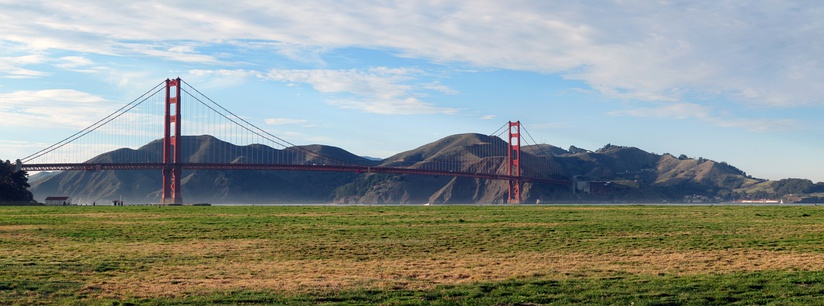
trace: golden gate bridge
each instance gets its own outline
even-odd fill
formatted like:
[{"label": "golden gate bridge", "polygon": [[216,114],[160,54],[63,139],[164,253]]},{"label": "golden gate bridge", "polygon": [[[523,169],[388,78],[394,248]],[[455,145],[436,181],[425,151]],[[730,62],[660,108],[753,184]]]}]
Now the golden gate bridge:
[{"label": "golden gate bridge", "polygon": [[[85,128],[43,149],[18,160],[20,170],[35,171],[159,170],[162,177],[160,204],[182,204],[181,180],[184,170],[271,170],[379,173],[465,177],[492,180],[504,180],[509,182],[508,203],[520,203],[523,183],[558,184],[570,186],[571,181],[558,177],[559,168],[541,146],[536,143],[521,145],[530,135],[519,121],[509,121],[485,139],[461,147],[460,151],[421,158],[409,157],[397,160],[387,160],[379,164],[365,164],[328,156],[307,146],[296,145],[257,126],[220,105],[181,79],[165,80],[132,101]],[[225,146],[214,146],[201,151],[195,143],[185,141],[187,136],[209,135],[224,141]],[[139,146],[158,146],[160,150],[130,149]],[[197,158],[184,159],[184,150]],[[115,153],[108,155],[100,154],[108,151]]]}]

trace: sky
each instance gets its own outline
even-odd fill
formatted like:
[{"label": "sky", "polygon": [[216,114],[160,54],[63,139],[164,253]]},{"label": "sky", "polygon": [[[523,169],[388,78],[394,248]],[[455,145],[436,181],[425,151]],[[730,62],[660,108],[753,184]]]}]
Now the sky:
[{"label": "sky", "polygon": [[637,147],[656,154],[667,153],[726,162],[754,177],[767,179],[804,178],[824,182],[824,56],[824,4],[816,1],[448,1],[246,1],[18,1],[0,0],[0,158],[8,161],[24,157],[66,137],[134,99],[166,78],[179,77],[228,109],[270,132],[295,144],[329,144],[356,154],[384,158],[457,133],[491,134],[508,121],[519,121],[536,142],[595,150],[607,144]]}]

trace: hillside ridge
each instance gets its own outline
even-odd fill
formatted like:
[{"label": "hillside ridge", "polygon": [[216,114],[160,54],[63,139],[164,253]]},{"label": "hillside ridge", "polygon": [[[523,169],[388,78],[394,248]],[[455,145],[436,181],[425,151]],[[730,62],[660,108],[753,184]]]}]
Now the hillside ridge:
[{"label": "hillside ridge", "polygon": [[[809,201],[824,197],[824,184],[801,179],[771,181],[755,178],[726,163],[702,158],[676,157],[670,154],[659,155],[636,148],[609,144],[595,151],[586,150],[572,146],[567,150],[546,144],[522,147],[523,173],[536,173],[547,169],[530,169],[530,159],[544,158],[557,179],[574,181],[573,187],[524,182],[522,191],[523,203],[653,202],[717,202],[759,198],[781,198],[790,201]],[[184,171],[182,182],[183,199],[190,202],[227,203],[504,203],[508,192],[508,182],[459,177],[320,172],[228,170]],[[360,157],[341,148],[319,144],[303,145],[285,149],[316,152],[305,157],[307,163],[323,163],[319,155],[353,164],[421,168],[427,161],[456,158],[475,162],[460,165],[456,171],[506,174],[508,165],[502,156],[507,152],[492,152],[498,148],[506,151],[505,141],[497,137],[473,133],[451,135],[383,159]],[[68,195],[83,203],[106,203],[114,199],[124,199],[132,203],[157,203],[160,195],[160,176],[158,171],[143,170],[139,171],[72,171],[32,176],[31,189],[37,201],[52,195]],[[218,148],[240,148],[209,135],[183,136],[183,158],[190,162],[213,160],[208,154]],[[256,156],[266,156],[276,149],[261,145],[250,145],[241,150],[228,151],[249,153],[220,157],[220,162],[255,161]],[[91,162],[124,162],[132,149],[123,148],[104,153],[92,158]],[[156,140],[138,148],[144,156],[160,156],[163,142]]]}]

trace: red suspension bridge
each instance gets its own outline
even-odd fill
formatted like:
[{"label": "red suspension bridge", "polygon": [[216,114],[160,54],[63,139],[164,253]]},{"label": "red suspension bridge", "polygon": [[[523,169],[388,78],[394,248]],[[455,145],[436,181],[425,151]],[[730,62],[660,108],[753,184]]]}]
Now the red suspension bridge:
[{"label": "red suspension bridge", "polygon": [[[411,157],[374,164],[360,163],[328,156],[307,146],[299,146],[270,133],[228,110],[179,78],[172,80],[167,79],[134,100],[80,131],[17,161],[21,170],[32,171],[161,170],[162,180],[160,204],[182,204],[181,182],[184,170],[276,170],[406,174],[465,177],[509,181],[508,203],[520,203],[522,185],[526,182],[569,185],[570,181],[556,177],[560,171],[549,155],[536,144],[521,145],[525,134],[532,139],[519,121],[508,122],[489,136],[474,143],[464,144],[456,154],[443,154],[422,158]],[[226,142],[204,149],[186,138],[195,135],[209,135]],[[109,150],[114,154],[101,155]],[[182,123],[185,113],[186,124]]]}]

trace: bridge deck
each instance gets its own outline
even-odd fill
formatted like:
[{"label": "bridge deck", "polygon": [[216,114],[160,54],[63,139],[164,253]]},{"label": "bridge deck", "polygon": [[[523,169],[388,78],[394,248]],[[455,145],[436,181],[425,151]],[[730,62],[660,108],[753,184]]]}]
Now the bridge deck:
[{"label": "bridge deck", "polygon": [[408,168],[352,165],[348,166],[326,165],[265,164],[242,164],[220,163],[182,163],[178,164],[172,163],[168,164],[160,163],[142,163],[138,164],[128,163],[53,163],[49,164],[22,164],[22,170],[29,171],[55,171],[78,170],[85,171],[108,170],[156,170],[179,166],[185,170],[265,170],[343,172],[403,174],[464,177],[485,179],[543,183],[561,185],[568,185],[572,182],[567,180],[534,178],[508,175],[453,171],[448,171]]}]

